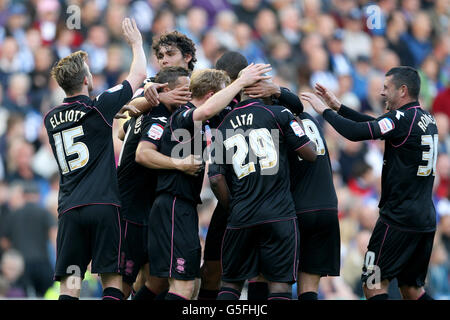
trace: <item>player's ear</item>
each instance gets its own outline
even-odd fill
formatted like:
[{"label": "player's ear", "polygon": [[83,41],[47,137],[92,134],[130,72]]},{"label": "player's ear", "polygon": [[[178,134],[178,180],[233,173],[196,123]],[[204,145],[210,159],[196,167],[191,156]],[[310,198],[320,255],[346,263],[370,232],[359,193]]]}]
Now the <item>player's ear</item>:
[{"label": "player's ear", "polygon": [[210,91],[206,94],[206,98],[208,99],[216,93],[212,91]]},{"label": "player's ear", "polygon": [[407,96],[408,94],[408,89],[406,85],[402,85],[400,88],[401,91],[400,92],[401,97],[403,98]]},{"label": "player's ear", "polygon": [[192,55],[190,54],[185,54],[183,57],[185,62],[188,63],[192,60]]}]

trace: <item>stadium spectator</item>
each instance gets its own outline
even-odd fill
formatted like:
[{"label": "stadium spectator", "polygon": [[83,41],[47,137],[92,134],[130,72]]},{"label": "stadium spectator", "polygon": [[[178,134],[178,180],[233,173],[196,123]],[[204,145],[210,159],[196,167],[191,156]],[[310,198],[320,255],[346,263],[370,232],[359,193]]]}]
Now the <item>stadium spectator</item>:
[{"label": "stadium spectator", "polygon": [[17,208],[8,214],[2,226],[3,241],[7,248],[13,248],[19,251],[23,257],[25,264],[25,269],[24,274],[26,285],[32,289],[32,294],[41,298],[52,284],[53,268],[50,264],[48,249],[48,241],[51,241],[55,246],[56,240],[56,223],[53,216],[39,205],[39,189],[37,184],[33,183],[23,183],[18,185],[18,194],[17,196],[22,204]]},{"label": "stadium spectator", "polygon": [[[17,250],[13,249],[9,249],[1,256],[0,263],[0,281],[4,281],[4,285],[6,286],[5,291],[3,294],[5,298],[22,298],[27,297],[27,286],[24,280],[24,276],[25,264],[23,256]],[[0,291],[0,298],[2,295]]]},{"label": "stadium spectator", "polygon": [[419,67],[427,56],[432,50],[431,38],[430,37],[432,32],[430,18],[426,13],[422,12],[418,12],[414,17],[411,26],[411,33],[404,33],[402,37],[406,44],[413,57],[413,67]]}]

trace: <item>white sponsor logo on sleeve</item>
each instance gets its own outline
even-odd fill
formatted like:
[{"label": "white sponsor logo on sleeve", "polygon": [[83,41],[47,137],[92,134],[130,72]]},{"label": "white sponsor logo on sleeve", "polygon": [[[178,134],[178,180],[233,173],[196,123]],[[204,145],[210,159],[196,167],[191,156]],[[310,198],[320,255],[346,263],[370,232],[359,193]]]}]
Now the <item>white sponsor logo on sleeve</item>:
[{"label": "white sponsor logo on sleeve", "polygon": [[294,132],[298,137],[301,137],[306,134],[304,132],[297,121],[293,120],[290,123],[290,125]]},{"label": "white sponsor logo on sleeve", "polygon": [[389,118],[384,118],[380,120],[379,119],[378,124],[380,128],[381,132],[383,135],[390,131],[394,129],[394,125],[393,121]]},{"label": "white sponsor logo on sleeve", "polygon": [[156,140],[160,140],[164,130],[164,128],[162,125],[158,124],[154,123],[149,130],[148,135],[150,139]]}]

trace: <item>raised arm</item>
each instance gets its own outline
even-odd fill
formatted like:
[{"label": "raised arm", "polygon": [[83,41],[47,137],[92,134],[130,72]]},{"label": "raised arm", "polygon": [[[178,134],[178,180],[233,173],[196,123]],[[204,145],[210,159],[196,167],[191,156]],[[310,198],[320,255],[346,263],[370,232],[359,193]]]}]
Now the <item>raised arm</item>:
[{"label": "raised arm", "polygon": [[270,65],[264,64],[251,64],[243,70],[241,76],[228,86],[216,93],[200,106],[193,111],[193,121],[205,121],[217,114],[229,104],[232,100],[243,88],[251,85],[258,81],[271,78],[268,76],[264,76],[263,74],[271,70]]},{"label": "raised arm", "polygon": [[366,114],[364,114],[356,111],[342,104],[332,92],[326,88],[319,84],[316,84],[315,88],[315,92],[317,96],[321,97],[326,104],[332,109],[336,111],[345,118],[358,122],[372,121],[376,119]]},{"label": "raised arm", "polygon": [[142,37],[137,27],[136,23],[133,19],[125,18],[122,23],[122,28],[125,40],[128,42],[131,47],[133,55],[133,59],[131,64],[129,73],[126,79],[129,82],[133,92],[134,92],[139,88],[146,77],[146,59],[142,44]]},{"label": "raised arm", "polygon": [[359,122],[349,119],[347,119],[333,111],[333,110],[325,105],[317,96],[312,93],[302,93],[301,97],[311,105],[317,113],[321,114],[327,122],[331,124],[336,131],[346,138],[352,141],[360,141],[380,138],[382,135],[377,120],[373,118],[371,121]]}]

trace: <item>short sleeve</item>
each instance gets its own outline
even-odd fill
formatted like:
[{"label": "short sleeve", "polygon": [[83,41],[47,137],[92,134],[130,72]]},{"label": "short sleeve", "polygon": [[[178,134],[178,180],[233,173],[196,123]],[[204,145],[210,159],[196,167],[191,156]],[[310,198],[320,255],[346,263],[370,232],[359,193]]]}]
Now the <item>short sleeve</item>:
[{"label": "short sleeve", "polygon": [[292,113],[288,109],[279,107],[275,111],[275,115],[283,134],[285,140],[288,146],[288,149],[294,151],[298,149],[311,142],[299,123],[294,117]]},{"label": "short sleeve", "polygon": [[144,116],[143,121],[140,141],[147,141],[152,143],[156,145],[159,150],[161,140],[164,130],[165,126],[167,123],[167,117],[159,117],[150,113]]},{"label": "short sleeve", "polygon": [[181,108],[184,108],[174,113],[170,120],[171,121],[170,126],[171,124],[172,129],[186,129],[190,131],[191,132],[193,132],[194,126],[193,113],[195,109],[196,108],[190,108],[186,106],[185,106]]},{"label": "short sleeve", "polygon": [[132,98],[133,94],[132,88],[127,80],[125,80],[121,83],[103,92],[95,98],[94,107],[100,112],[102,116],[108,124],[108,125],[112,126],[112,124],[114,117],[127,102]]}]

